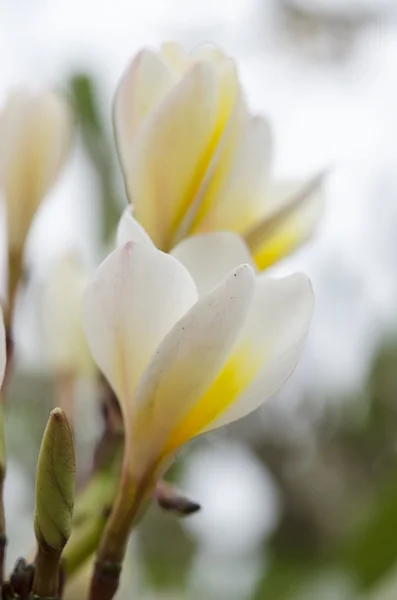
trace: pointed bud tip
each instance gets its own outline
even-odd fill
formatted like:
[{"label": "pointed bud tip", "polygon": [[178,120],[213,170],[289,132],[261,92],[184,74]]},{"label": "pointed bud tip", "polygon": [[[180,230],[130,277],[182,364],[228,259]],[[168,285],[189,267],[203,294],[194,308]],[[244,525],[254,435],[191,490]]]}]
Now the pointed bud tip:
[{"label": "pointed bud tip", "polygon": [[51,411],[51,416],[55,418],[55,419],[59,421],[67,418],[65,414],[61,408],[56,408]]},{"label": "pointed bud tip", "polygon": [[65,413],[57,407],[51,413],[42,441],[37,465],[36,488],[35,527],[36,537],[39,544],[61,551],[70,535],[74,500],[75,472],[75,462],[73,438]]}]

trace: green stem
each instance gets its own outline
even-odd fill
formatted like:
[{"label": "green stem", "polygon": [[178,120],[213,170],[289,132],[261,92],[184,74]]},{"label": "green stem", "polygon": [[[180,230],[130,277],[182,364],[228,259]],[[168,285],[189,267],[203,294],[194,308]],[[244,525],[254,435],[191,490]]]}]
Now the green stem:
[{"label": "green stem", "polygon": [[73,533],[63,553],[63,558],[65,561],[65,573],[68,579],[74,575],[96,551],[106,524],[106,517],[100,517],[92,520],[77,528]]},{"label": "green stem", "polygon": [[112,511],[104,531],[99,547],[88,600],[112,600],[117,592],[121,570],[130,533],[137,518],[142,504],[152,488],[153,472],[149,473],[147,479],[141,481],[138,487],[129,469],[129,454],[127,443],[124,450],[124,462],[119,487]]}]

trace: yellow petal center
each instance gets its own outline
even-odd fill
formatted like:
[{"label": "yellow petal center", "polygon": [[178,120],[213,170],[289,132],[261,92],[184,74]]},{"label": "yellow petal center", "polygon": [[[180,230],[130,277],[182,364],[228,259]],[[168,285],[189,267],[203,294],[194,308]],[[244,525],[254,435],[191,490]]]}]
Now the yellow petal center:
[{"label": "yellow petal center", "polygon": [[222,370],[207,391],[188,413],[183,417],[174,429],[169,437],[162,454],[166,456],[201,432],[227,409],[248,386],[252,381],[263,361],[263,357],[246,346],[242,346],[229,358]]}]

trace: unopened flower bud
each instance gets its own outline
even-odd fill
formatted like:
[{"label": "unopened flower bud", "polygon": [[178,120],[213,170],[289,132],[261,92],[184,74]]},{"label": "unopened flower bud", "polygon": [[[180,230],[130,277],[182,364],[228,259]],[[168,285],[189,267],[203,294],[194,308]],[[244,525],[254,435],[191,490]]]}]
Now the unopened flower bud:
[{"label": "unopened flower bud", "polygon": [[15,90],[9,96],[0,117],[0,183],[5,200],[7,213],[7,231],[9,254],[21,254],[31,222],[39,204],[55,181],[69,151],[72,127],[71,112],[68,105],[60,95],[49,91],[35,94],[22,90]]},{"label": "unopened flower bud", "polygon": [[71,431],[64,412],[57,408],[51,414],[43,437],[37,466],[36,485],[36,501],[34,523],[35,533],[39,548],[61,551],[65,545],[71,533],[75,486],[75,464],[74,445]]}]

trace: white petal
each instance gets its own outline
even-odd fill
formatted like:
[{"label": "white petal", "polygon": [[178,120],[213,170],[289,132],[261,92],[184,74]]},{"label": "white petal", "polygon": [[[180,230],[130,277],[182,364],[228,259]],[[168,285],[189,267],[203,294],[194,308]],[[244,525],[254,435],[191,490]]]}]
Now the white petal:
[{"label": "white petal", "polygon": [[[225,139],[224,157],[220,159],[220,164],[217,168],[206,192],[207,196],[212,197],[211,203],[207,200],[208,209],[195,223],[192,230],[194,233],[221,229],[228,229],[243,234],[261,218],[266,208],[266,196],[272,152],[272,141],[271,132],[268,122],[263,118],[258,117],[252,118],[245,114],[245,122],[241,123],[245,113],[241,113],[239,126],[241,131],[231,131],[229,135],[230,140]],[[235,146],[231,152],[229,145]]]},{"label": "white petal", "polygon": [[180,76],[184,75],[183,74],[192,64],[188,53],[181,44],[173,41],[167,41],[162,44],[160,51],[162,57],[173,71]]},{"label": "white petal", "polygon": [[[245,321],[254,292],[255,281],[252,269],[247,265],[242,265],[230,274],[228,278],[216,288],[199,300],[186,316],[180,320],[166,337],[145,372],[137,390],[135,401],[136,411],[131,438],[133,442],[133,452],[136,459],[135,469],[144,469],[151,463],[170,453],[188,438],[193,436],[195,431],[181,431],[185,418],[194,410],[202,395],[220,371]],[[203,413],[199,416],[205,419],[208,407],[204,407]],[[202,427],[199,417],[197,427]]]},{"label": "white petal", "polygon": [[312,236],[321,216],[323,208],[323,192],[322,185],[325,174],[322,173],[305,182],[286,182],[274,183],[269,186],[266,197],[266,213],[251,230],[246,233],[245,238],[259,269],[265,269],[288,255],[300,246]]},{"label": "white petal", "polygon": [[233,354],[240,357],[243,353],[250,356],[252,361],[258,361],[258,367],[249,385],[230,405],[228,409],[209,425],[204,431],[214,429],[247,415],[256,409],[277,392],[295,369],[308,333],[313,312],[314,298],[310,280],[304,274],[295,274],[286,278],[276,280],[263,275],[257,278],[256,292],[247,321],[230,359],[233,361]]},{"label": "white petal", "polygon": [[128,243],[112,252],[99,267],[93,280],[87,285],[83,297],[83,324],[90,349],[96,362],[112,386],[120,402],[126,418],[137,382],[160,342],[173,326],[197,300],[197,293],[195,285],[187,270],[174,258],[157,250],[151,245]]},{"label": "white petal", "polygon": [[0,391],[1,389],[4,377],[6,364],[6,339],[3,315],[2,311],[0,306]]},{"label": "white petal", "polygon": [[176,76],[158,53],[148,49],[143,49],[131,62],[122,77],[115,96],[114,115],[114,124],[117,143],[123,169],[125,169],[125,159],[135,135],[143,120],[148,114],[164,97],[177,81]]},{"label": "white petal", "polygon": [[123,245],[127,242],[130,241],[152,245],[154,244],[144,229],[133,216],[133,212],[131,207],[127,206],[120,219],[117,230],[116,243],[118,247]]},{"label": "white petal", "polygon": [[70,108],[62,97],[52,92],[46,92],[35,95],[22,91],[14,91],[9,97],[0,118],[0,183],[5,196],[7,211],[7,233],[9,247],[20,249],[23,244],[31,222],[38,205],[53,184],[69,152],[72,129],[72,120]]},{"label": "white petal", "polygon": [[137,218],[159,248],[170,249],[177,228],[182,218],[200,185],[220,134],[217,130],[219,107],[219,84],[215,70],[211,64],[196,64],[172,90],[165,99],[145,122],[136,137],[125,164],[125,172],[127,192]]},{"label": "white petal", "polygon": [[217,45],[210,43],[204,43],[199,45],[191,51],[190,56],[191,60],[196,61],[201,61],[205,60],[210,62],[219,63],[229,59],[225,54]]},{"label": "white petal", "polygon": [[216,285],[234,268],[244,263],[252,264],[251,255],[244,241],[236,234],[229,232],[213,232],[215,233],[201,234],[187,238],[181,242],[172,250],[171,254],[185,265],[195,281],[200,296]]}]

